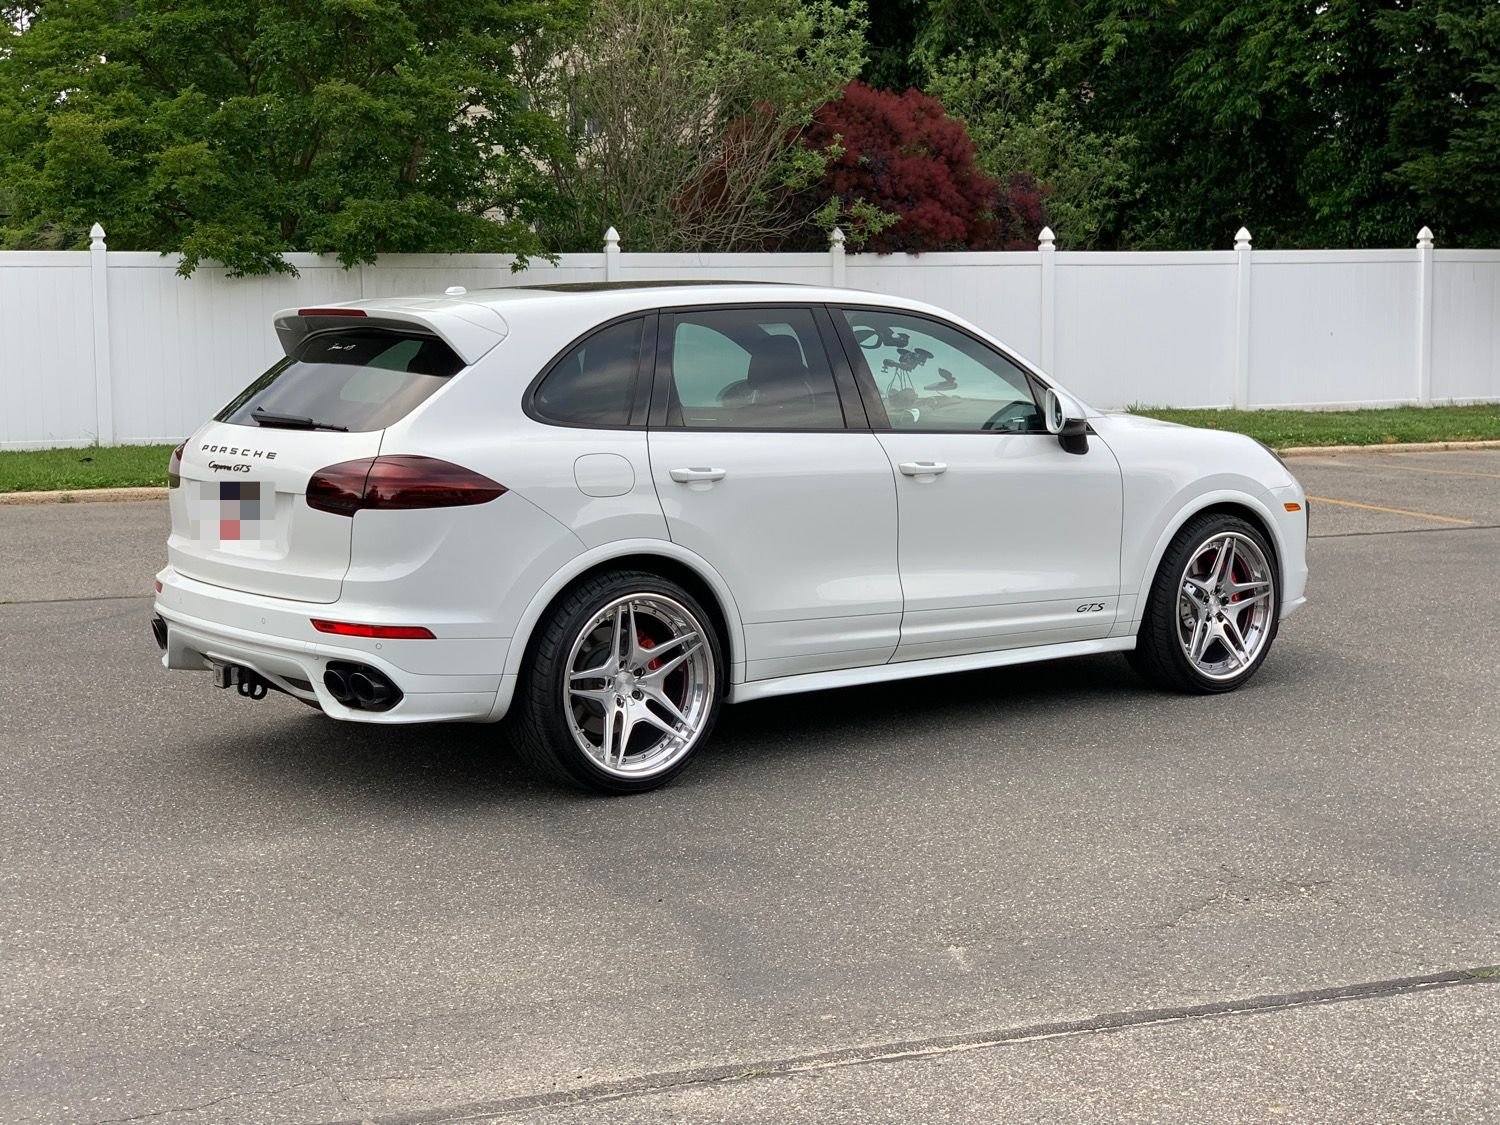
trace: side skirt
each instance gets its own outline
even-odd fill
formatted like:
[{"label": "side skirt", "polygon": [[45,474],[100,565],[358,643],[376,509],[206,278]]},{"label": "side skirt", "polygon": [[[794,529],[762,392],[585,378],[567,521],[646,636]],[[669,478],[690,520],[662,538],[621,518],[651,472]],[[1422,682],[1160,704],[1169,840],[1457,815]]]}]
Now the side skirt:
[{"label": "side skirt", "polygon": [[1136,646],[1136,636],[1059,643],[971,654],[907,661],[774,678],[740,683],[733,686],[728,701],[736,703],[777,696],[835,688],[856,686],[1070,657],[1133,650]]}]

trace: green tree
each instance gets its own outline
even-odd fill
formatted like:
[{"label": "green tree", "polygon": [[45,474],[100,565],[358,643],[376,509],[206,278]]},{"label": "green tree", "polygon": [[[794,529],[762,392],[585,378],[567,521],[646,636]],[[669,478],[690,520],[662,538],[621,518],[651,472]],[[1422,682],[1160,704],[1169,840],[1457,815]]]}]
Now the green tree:
[{"label": "green tree", "polygon": [[576,0],[446,0],[441,4],[386,0],[38,0],[29,11],[9,10],[11,37],[0,50],[0,194],[12,203],[2,240],[12,247],[79,244],[92,221],[104,223],[113,248],[181,251],[185,275],[206,259],[219,260],[236,273],[288,272],[288,251],[334,252],[346,264],[372,260],[381,252],[482,250],[527,253],[540,249],[528,221],[549,199],[537,162],[561,143],[555,123],[526,104],[514,76],[526,42],[578,17]]},{"label": "green tree", "polygon": [[1120,213],[1135,197],[1133,154],[1135,143],[1131,135],[1093,132],[1084,123],[1074,96],[1018,51],[968,50],[932,62],[926,89],[939,98],[953,115],[964,120],[978,150],[978,164],[1001,183],[1023,173],[1032,176],[1045,190],[1047,213],[1061,247],[1084,250],[1106,244],[1117,238]]},{"label": "green tree", "polygon": [[576,34],[538,55],[527,82],[533,103],[567,124],[571,143],[547,164],[561,205],[542,225],[549,249],[595,250],[606,227],[616,226],[626,247],[643,251],[773,249],[810,219],[797,205],[824,167],[824,157],[796,143],[815,111],[857,73],[863,60],[863,6],[826,0],[596,0],[593,18]]}]

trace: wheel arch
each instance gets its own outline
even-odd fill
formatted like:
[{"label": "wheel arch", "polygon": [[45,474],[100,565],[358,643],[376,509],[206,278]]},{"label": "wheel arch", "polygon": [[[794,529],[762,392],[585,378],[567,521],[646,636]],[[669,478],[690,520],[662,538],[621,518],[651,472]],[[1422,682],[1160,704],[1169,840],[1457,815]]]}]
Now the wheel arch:
[{"label": "wheel arch", "polygon": [[694,553],[664,539],[617,542],[575,557],[568,566],[557,572],[533,597],[517,623],[503,671],[507,680],[518,676],[529,654],[538,626],[549,610],[579,584],[608,571],[645,570],[678,584],[700,601],[710,616],[725,655],[726,672],[725,687],[739,680],[744,660],[744,636],[738,608],[726,581],[711,565]]}]

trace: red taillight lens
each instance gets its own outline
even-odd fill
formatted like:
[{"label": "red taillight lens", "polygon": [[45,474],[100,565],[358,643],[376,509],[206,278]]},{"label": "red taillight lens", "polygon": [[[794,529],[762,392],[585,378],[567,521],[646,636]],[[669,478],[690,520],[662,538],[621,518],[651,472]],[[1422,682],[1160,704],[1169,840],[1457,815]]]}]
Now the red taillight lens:
[{"label": "red taillight lens", "polygon": [[336,635],[369,638],[398,639],[436,639],[431,629],[421,626],[385,626],[345,623],[311,618],[312,627],[321,632]]},{"label": "red taillight lens", "polygon": [[316,472],[309,481],[306,496],[309,507],[335,514],[351,516],[358,510],[399,510],[474,505],[490,502],[506,492],[505,486],[471,470],[434,458],[412,455],[386,455],[335,464]]},{"label": "red taillight lens", "polygon": [[363,309],[353,308],[305,308],[298,310],[298,316],[305,317],[366,317],[367,313]]},{"label": "red taillight lens", "polygon": [[176,447],[170,455],[168,469],[168,488],[178,488],[181,483],[181,460],[185,447],[185,441]]}]

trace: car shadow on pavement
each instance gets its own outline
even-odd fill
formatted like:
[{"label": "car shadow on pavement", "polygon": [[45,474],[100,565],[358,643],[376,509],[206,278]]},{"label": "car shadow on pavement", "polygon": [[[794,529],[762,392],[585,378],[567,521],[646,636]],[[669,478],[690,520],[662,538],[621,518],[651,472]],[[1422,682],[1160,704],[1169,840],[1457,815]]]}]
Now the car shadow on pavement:
[{"label": "car shadow on pavement", "polygon": [[[867,770],[887,755],[894,762],[908,760],[914,743],[928,755],[995,731],[1002,722],[1010,729],[1064,710],[1110,705],[1141,694],[1154,694],[1118,656],[1098,656],[781,697],[724,709],[710,741],[693,767],[665,791],[762,784],[766,772],[817,757],[826,769]],[[190,748],[209,772],[227,771],[252,787],[328,793],[385,806],[549,806],[610,799],[565,790],[534,777],[508,746],[503,725],[473,724],[382,726],[335,722],[275,698],[256,707],[274,707],[250,725],[233,724],[213,739]]]}]

